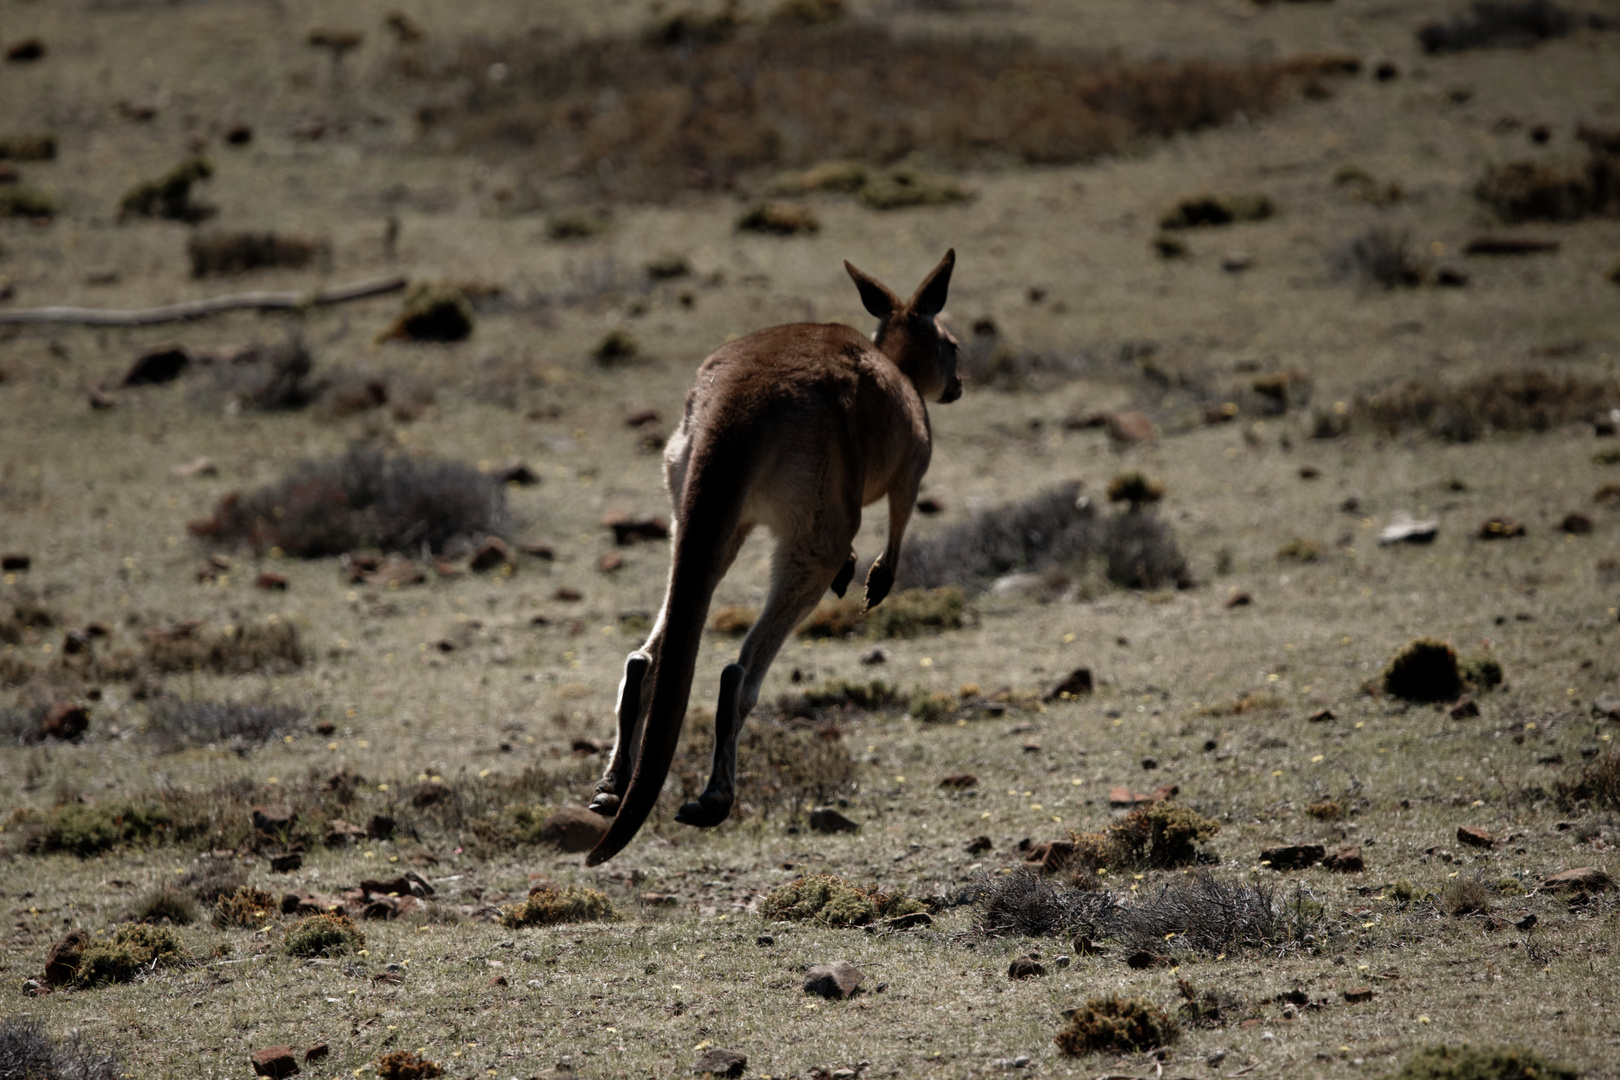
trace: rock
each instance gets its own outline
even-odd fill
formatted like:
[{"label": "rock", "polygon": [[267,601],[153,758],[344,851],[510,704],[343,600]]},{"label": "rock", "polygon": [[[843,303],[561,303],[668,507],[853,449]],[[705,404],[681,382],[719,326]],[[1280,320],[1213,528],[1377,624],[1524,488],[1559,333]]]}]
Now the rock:
[{"label": "rock", "polygon": [[1110,789],[1109,798],[1110,806],[1114,808],[1134,808],[1172,799],[1179,793],[1179,786],[1174,784],[1165,784],[1150,793],[1135,793],[1125,786],[1118,786]]},{"label": "rock", "polygon": [[944,789],[964,790],[977,786],[978,778],[971,774],[959,774],[945,777],[940,780],[938,787]]},{"label": "rock", "polygon": [[859,831],[861,825],[831,807],[820,807],[812,810],[809,819],[811,831],[821,833],[853,833]]},{"label": "rock", "polygon": [[178,379],[190,365],[190,355],[178,345],[169,344],[155,347],[143,353],[135,359],[119,384],[122,388],[166,383]]},{"label": "rock", "polygon": [[0,571],[11,572],[18,572],[30,570],[31,565],[31,557],[28,553],[16,552],[0,553]]},{"label": "rock", "polygon": [[880,665],[886,663],[888,658],[887,652],[880,647],[873,647],[872,649],[863,654],[860,658],[860,664],[867,666]]},{"label": "rock", "polygon": [[756,945],[763,947],[768,947],[775,944],[775,939],[773,935],[767,934],[761,934],[756,937]]},{"label": "rock", "polygon": [[991,850],[993,846],[991,839],[986,835],[981,835],[970,840],[964,849],[967,854],[972,855],[976,855]]},{"label": "rock", "polygon": [[1128,966],[1137,970],[1143,970],[1155,967],[1171,966],[1174,962],[1171,958],[1145,950],[1139,950],[1129,955],[1126,959]]},{"label": "rock", "polygon": [[697,1074],[730,1077],[741,1077],[747,1068],[747,1056],[739,1051],[720,1048],[715,1048],[706,1052],[694,1066],[692,1071]]},{"label": "rock", "polygon": [[542,828],[540,836],[541,842],[554,846],[567,853],[581,853],[593,849],[608,829],[610,820],[579,806],[565,806],[550,817]]},{"label": "rock", "polygon": [[1223,605],[1229,609],[1246,606],[1250,606],[1253,602],[1252,595],[1245,591],[1239,590],[1231,593]]},{"label": "rock", "polygon": [[1343,995],[1346,1003],[1364,1003],[1372,1000],[1375,996],[1373,990],[1369,987],[1359,987],[1344,990]]},{"label": "rock", "polygon": [[1017,981],[1046,976],[1046,970],[1039,962],[1028,956],[1022,956],[1014,959],[1010,964],[1008,970],[1009,979]]},{"label": "rock", "polygon": [[1100,951],[1100,946],[1086,935],[1079,935],[1073,941],[1073,947],[1076,955],[1091,956],[1097,955]]},{"label": "rock", "polygon": [[178,478],[185,479],[202,476],[214,476],[218,474],[218,467],[211,459],[205,456],[199,456],[191,461],[172,467],[170,471],[172,475]]},{"label": "rock", "polygon": [[1107,426],[1109,437],[1116,442],[1127,444],[1151,441],[1155,434],[1154,426],[1150,418],[1144,413],[1137,411],[1127,411],[1112,414],[1108,417]]},{"label": "rock", "polygon": [[253,130],[250,125],[243,123],[236,123],[226,130],[223,137],[227,144],[233,146],[242,146],[251,142],[253,137]]},{"label": "rock", "polygon": [[597,740],[586,737],[575,737],[571,742],[571,752],[577,756],[590,756],[600,753],[604,750],[603,744]]},{"label": "rock", "polygon": [[1269,863],[1272,869],[1281,871],[1307,868],[1321,861],[1325,854],[1325,846],[1320,844],[1296,844],[1263,849],[1260,854],[1261,861]]},{"label": "rock", "polygon": [[329,898],[316,896],[303,889],[285,893],[280,900],[280,909],[283,915],[302,917],[325,913],[342,906],[336,901]]},{"label": "rock", "polygon": [[836,961],[830,964],[812,966],[808,969],[803,989],[805,993],[815,994],[830,999],[844,999],[855,993],[864,976],[856,966],[846,961]]},{"label": "rock", "polygon": [[529,486],[538,485],[542,480],[541,475],[529,465],[516,457],[511,457],[503,464],[490,472],[491,479],[503,484],[515,484],[521,486]]},{"label": "rock", "polygon": [[38,731],[41,738],[75,742],[82,738],[89,725],[88,709],[70,702],[58,702],[49,706],[39,723]]},{"label": "rock", "polygon": [[71,983],[76,975],[84,947],[90,942],[90,937],[84,930],[71,930],[52,946],[45,960],[44,977],[47,984],[53,987]]},{"label": "rock", "polygon": [[1612,880],[1606,872],[1593,867],[1583,867],[1564,871],[1547,878],[1541,882],[1540,888],[1553,891],[1578,890],[1597,892],[1605,890],[1612,884]]},{"label": "rock", "polygon": [[1601,695],[1591,703],[1591,713],[1595,718],[1615,720],[1620,720],[1620,697],[1612,695]]},{"label": "rock", "polygon": [[625,563],[624,555],[617,552],[609,552],[602,555],[598,562],[598,570],[604,573],[612,573],[622,568]]},{"label": "rock", "polygon": [[255,586],[260,589],[268,591],[287,591],[289,584],[288,580],[284,575],[271,571],[264,571],[259,574],[255,581]]},{"label": "rock", "polygon": [[360,884],[360,889],[367,895],[389,896],[393,895],[422,897],[433,895],[435,891],[431,885],[413,871],[408,871],[393,879],[379,880],[371,879],[363,880]]},{"label": "rock", "polygon": [[321,1042],[313,1045],[306,1049],[304,1056],[306,1064],[311,1063],[325,1059],[329,1055],[330,1051],[329,1044],[325,1042]]},{"label": "rock", "polygon": [[272,871],[280,873],[288,873],[301,868],[303,856],[301,852],[291,852],[271,857],[269,861]]},{"label": "rock", "polygon": [[501,974],[495,974],[490,977],[487,984],[492,987],[503,987],[509,985],[509,981],[505,975]]},{"label": "rock", "polygon": [[1528,533],[1523,523],[1506,516],[1495,516],[1482,523],[1477,533],[1478,538],[1482,540],[1494,540],[1510,538],[1522,538]]},{"label": "rock", "polygon": [[583,595],[578,589],[568,586],[561,586],[553,593],[553,599],[562,602],[578,602],[583,600]]},{"label": "rock", "polygon": [[397,824],[394,818],[388,815],[374,814],[368,822],[366,833],[367,838],[379,840],[390,839],[395,833]]},{"label": "rock", "polygon": [[1434,279],[1436,285],[1447,287],[1459,287],[1466,286],[1469,282],[1469,276],[1465,269],[1452,265],[1442,265],[1436,268]]},{"label": "rock", "polygon": [[1366,868],[1360,847],[1356,845],[1348,845],[1339,848],[1324,857],[1321,864],[1325,869],[1334,872],[1346,873],[1361,872]]},{"label": "rock", "polygon": [[1486,848],[1491,848],[1496,844],[1496,839],[1493,835],[1482,829],[1471,826],[1459,826],[1456,835],[1458,842],[1465,845]]},{"label": "rock", "polygon": [[297,815],[293,808],[285,804],[254,806],[251,811],[253,828],[259,832],[273,833],[290,828],[297,821]]},{"label": "rock", "polygon": [[515,556],[510,546],[498,537],[487,537],[474,551],[469,560],[469,567],[476,572],[485,572],[502,566],[515,565]]},{"label": "rock", "polygon": [[47,995],[52,992],[52,988],[42,980],[35,978],[26,979],[23,985],[24,993],[30,997]]},{"label": "rock", "polygon": [[1577,512],[1571,512],[1562,519],[1558,527],[1563,532],[1573,535],[1584,535],[1593,531],[1593,520],[1587,515]]},{"label": "rock", "polygon": [[519,543],[518,547],[526,554],[549,562],[555,560],[555,551],[552,545],[544,542],[533,541]]},{"label": "rock", "polygon": [[1433,542],[1438,532],[1438,520],[1418,521],[1405,511],[1395,511],[1388,524],[1379,532],[1379,545],[1389,545],[1399,543],[1427,544]]},{"label": "rock", "polygon": [[412,796],[412,806],[419,808],[430,806],[453,799],[455,794],[453,789],[441,780],[430,779],[420,784]]},{"label": "rock", "polygon": [[652,424],[657,424],[660,420],[660,414],[656,408],[647,407],[630,411],[626,416],[624,422],[626,427],[637,428]]},{"label": "rock", "polygon": [[1044,697],[1044,701],[1064,700],[1093,693],[1094,687],[1093,675],[1088,667],[1080,667],[1073,670],[1066,678],[1051,689]]},{"label": "rock", "polygon": [[1336,715],[1331,708],[1323,708],[1309,715],[1308,721],[1315,723],[1330,722],[1336,719]]},{"label": "rock", "polygon": [[1528,931],[1534,927],[1539,920],[1535,914],[1531,913],[1524,916],[1513,924],[1518,929],[1522,931]]},{"label": "rock", "polygon": [[934,497],[928,496],[918,500],[916,504],[917,511],[926,516],[935,516],[945,511],[945,504],[940,500]]},{"label": "rock", "polygon": [[662,540],[667,539],[669,535],[668,523],[664,518],[656,516],[638,519],[633,518],[621,512],[613,512],[602,517],[602,524],[613,531],[615,543],[620,546],[627,546],[638,542]]},{"label": "rock", "polygon": [[1561,246],[1558,240],[1517,236],[1483,236],[1470,240],[1464,247],[1464,255],[1482,255],[1515,256],[1557,252]]},{"label": "rock", "polygon": [[255,1075],[276,1078],[287,1077],[300,1073],[294,1050],[288,1045],[278,1045],[256,1051],[250,1056]]},{"label": "rock", "polygon": [[1230,252],[1222,256],[1220,263],[1221,269],[1229,273],[1240,273],[1251,268],[1253,264],[1253,257],[1245,252]]},{"label": "rock", "polygon": [[1482,714],[1476,701],[1469,695],[1464,694],[1449,710],[1449,716],[1454,719],[1476,718]]}]

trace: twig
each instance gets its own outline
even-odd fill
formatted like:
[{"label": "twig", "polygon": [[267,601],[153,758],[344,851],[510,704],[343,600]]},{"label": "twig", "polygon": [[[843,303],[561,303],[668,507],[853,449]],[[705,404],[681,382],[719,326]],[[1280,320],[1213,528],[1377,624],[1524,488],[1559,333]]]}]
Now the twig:
[{"label": "twig", "polygon": [[232,310],[291,310],[342,303],[397,291],[407,286],[405,275],[391,275],[335,288],[305,292],[250,292],[133,311],[124,311],[70,307],[0,310],[0,324],[43,323],[122,327],[143,326],[194,319]]}]

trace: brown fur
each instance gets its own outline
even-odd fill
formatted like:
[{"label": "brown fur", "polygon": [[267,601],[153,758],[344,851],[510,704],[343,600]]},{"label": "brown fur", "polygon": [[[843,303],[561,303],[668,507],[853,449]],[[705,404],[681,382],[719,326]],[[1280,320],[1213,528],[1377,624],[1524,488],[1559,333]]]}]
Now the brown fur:
[{"label": "brown fur", "polygon": [[956,342],[933,318],[943,308],[955,256],[951,250],[907,302],[846,262],[867,310],[881,321],[872,341],[842,324],[793,324],[766,329],[722,347],[701,364],[680,424],[665,450],[666,477],[674,510],[670,580],[664,606],[644,647],[629,655],[619,692],[619,736],[591,809],[616,818],[586,863],[603,863],[629,843],[655,805],[673,759],[689,697],[700,638],[714,590],[755,525],[766,525],[776,536],[771,589],[765,608],[743,642],[738,661],[724,669],[716,713],[713,773],[702,795],[680,808],[678,822],[713,827],[727,818],[735,798],[737,738],[771,663],[786,637],[830,587],[841,597],[854,571],[853,542],[864,506],[888,496],[888,543],[866,576],[867,607],[880,603],[892,584],[903,537],[932,448],[926,400],[953,401],[962,393],[956,369]]}]

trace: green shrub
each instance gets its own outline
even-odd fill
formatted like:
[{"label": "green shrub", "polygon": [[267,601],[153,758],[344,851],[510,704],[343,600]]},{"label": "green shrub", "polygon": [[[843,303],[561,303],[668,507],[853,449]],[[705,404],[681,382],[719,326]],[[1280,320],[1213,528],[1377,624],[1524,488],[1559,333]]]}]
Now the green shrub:
[{"label": "green shrub", "polygon": [[131,924],[119,927],[111,940],[91,942],[83,948],[74,984],[86,988],[116,982],[132,981],[142,970],[179,964],[189,957],[172,928],[139,924]]},{"label": "green shrub", "polygon": [[866,628],[870,636],[881,638],[912,638],[945,630],[961,628],[966,605],[964,592],[954,585],[935,589],[909,589],[887,597],[881,604],[866,612]]},{"label": "green shrub", "polygon": [[365,947],[365,935],[346,915],[326,913],[307,917],[301,920],[288,931],[283,947],[285,952],[292,956],[304,958],[341,955]]},{"label": "green shrub", "polygon": [[142,806],[128,802],[103,804],[70,803],[53,810],[32,828],[27,847],[38,853],[66,852],[85,858],[127,845],[158,844],[170,839],[176,823],[169,811],[157,806]]},{"label": "green shrub", "polygon": [[1090,999],[1082,1007],[1068,1011],[1068,1023],[1054,1039],[1063,1055],[1077,1056],[1098,1052],[1139,1052],[1165,1046],[1179,1037],[1180,1027],[1169,1014],[1145,999],[1108,996]]},{"label": "green shrub", "polygon": [[274,898],[268,892],[253,886],[241,885],[228,895],[222,895],[217,899],[212,917],[212,923],[217,929],[238,928],[258,929],[273,919],[279,911]]},{"label": "green shrub", "polygon": [[901,893],[889,894],[873,889],[866,889],[833,875],[810,875],[785,884],[768,894],[759,906],[760,915],[769,920],[792,921],[809,921],[832,927],[865,926],[877,920],[925,911],[927,906]]},{"label": "green shrub", "polygon": [[1561,1064],[1547,1062],[1531,1050],[1518,1047],[1482,1047],[1441,1045],[1422,1048],[1398,1071],[1387,1075],[1385,1080],[1577,1080],[1578,1071]]},{"label": "green shrub", "polygon": [[504,909],[502,915],[502,925],[513,928],[556,925],[566,923],[616,920],[617,915],[606,895],[597,890],[578,886],[569,886],[560,889],[552,884],[533,888],[524,902]]}]

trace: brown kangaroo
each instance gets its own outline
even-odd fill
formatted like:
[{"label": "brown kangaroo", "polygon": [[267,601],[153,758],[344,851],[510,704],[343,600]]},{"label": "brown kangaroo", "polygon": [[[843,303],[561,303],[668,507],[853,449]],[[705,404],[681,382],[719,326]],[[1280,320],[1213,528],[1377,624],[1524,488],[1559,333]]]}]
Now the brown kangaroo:
[{"label": "brown kangaroo", "polygon": [[670,577],[664,605],[645,645],[628,656],[619,690],[617,742],[590,809],[615,819],[587,859],[588,866],[605,862],[628,845],[654,807],[674,757],[687,706],[701,637],[713,593],[755,525],[765,524],[777,537],[768,603],[742,644],[739,659],[721,673],[711,777],[698,799],[681,806],[675,820],[694,826],[715,827],[727,818],[735,801],[737,739],[772,662],[786,638],[829,588],[842,597],[853,576],[856,557],[852,547],[864,506],[888,496],[888,544],[866,574],[866,607],[880,603],[894,582],[903,536],[932,453],[926,401],[953,402],[963,393],[956,371],[957,341],[935,321],[945,304],[955,257],[952,249],[907,301],[846,262],[866,310],[881,321],[872,340],[841,324],[792,324],[766,329],[725,345],[703,361],[663,460],[674,513]]}]

